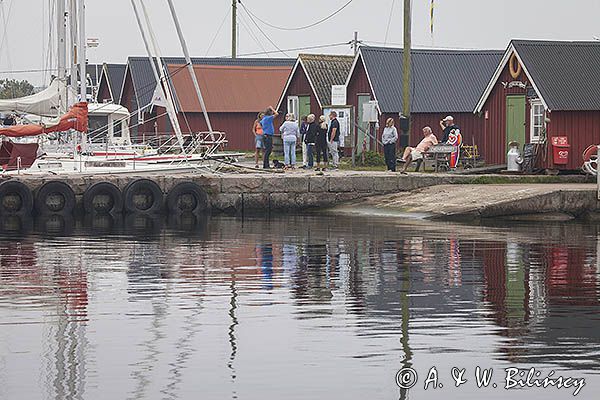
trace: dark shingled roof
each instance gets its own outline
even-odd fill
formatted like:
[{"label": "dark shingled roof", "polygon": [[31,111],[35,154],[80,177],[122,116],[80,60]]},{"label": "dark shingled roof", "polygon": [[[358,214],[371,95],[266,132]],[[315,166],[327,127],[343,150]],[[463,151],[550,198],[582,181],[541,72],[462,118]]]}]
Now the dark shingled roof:
[{"label": "dark shingled roof", "polygon": [[543,98],[550,110],[600,110],[600,41],[582,42],[526,40],[512,40],[512,44],[539,92],[538,94]]},{"label": "dark shingled roof", "polygon": [[299,58],[310,81],[314,87],[315,93],[321,106],[331,105],[331,89],[332,85],[344,85],[346,81],[354,60],[354,56],[327,55],[315,54],[300,54]]},{"label": "dark shingled roof", "polygon": [[[472,112],[480,96],[500,62],[503,52],[498,50],[425,50],[413,49],[411,53],[412,63],[411,111],[415,113],[445,113]],[[375,96],[383,113],[397,113],[403,110],[402,92],[403,62],[403,50],[399,48],[361,47],[360,52],[372,85]]]},{"label": "dark shingled roof", "polygon": [[[147,57],[129,57],[128,62],[134,86],[139,104],[138,107],[145,107],[151,102],[155,88],[157,83],[154,77],[150,61]],[[269,58],[192,58],[192,64],[197,65],[243,66],[286,66],[293,67],[296,59]],[[163,63],[168,64],[185,64],[185,59],[182,57],[163,57]]]}]

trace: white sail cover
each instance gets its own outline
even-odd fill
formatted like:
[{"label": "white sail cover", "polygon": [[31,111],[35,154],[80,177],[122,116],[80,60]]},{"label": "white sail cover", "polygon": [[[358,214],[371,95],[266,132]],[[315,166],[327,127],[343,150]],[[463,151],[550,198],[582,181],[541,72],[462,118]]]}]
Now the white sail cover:
[{"label": "white sail cover", "polygon": [[71,87],[67,86],[65,82],[58,79],[54,79],[49,87],[38,93],[26,97],[11,99],[4,99],[0,100],[0,112],[11,112],[27,114],[33,114],[41,116],[55,117],[60,114],[59,106],[62,97],[63,111],[69,107],[77,101],[77,95]]}]

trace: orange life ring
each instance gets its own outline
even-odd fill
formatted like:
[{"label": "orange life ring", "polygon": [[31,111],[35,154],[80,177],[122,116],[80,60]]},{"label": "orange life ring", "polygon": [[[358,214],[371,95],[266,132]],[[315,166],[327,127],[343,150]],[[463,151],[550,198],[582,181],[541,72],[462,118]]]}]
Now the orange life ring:
[{"label": "orange life ring", "polygon": [[514,51],[509,60],[509,70],[510,74],[513,79],[517,79],[521,73],[522,72],[522,68],[516,56],[516,52],[515,54]]},{"label": "orange life ring", "polygon": [[590,161],[593,156],[597,156],[598,150],[598,146],[596,145],[590,145],[584,150],[583,155],[583,161],[585,162]]}]

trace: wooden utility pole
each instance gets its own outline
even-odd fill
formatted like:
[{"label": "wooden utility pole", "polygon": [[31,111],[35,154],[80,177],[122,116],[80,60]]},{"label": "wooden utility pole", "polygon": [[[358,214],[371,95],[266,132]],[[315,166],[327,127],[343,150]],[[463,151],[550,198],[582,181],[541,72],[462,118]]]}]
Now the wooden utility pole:
[{"label": "wooden utility pole", "polygon": [[354,33],[354,38],[352,42],[352,46],[354,51],[354,55],[355,57],[358,53],[359,48],[358,43],[359,45],[358,37],[358,33],[356,30]]},{"label": "wooden utility pole", "polygon": [[237,55],[237,0],[232,0],[232,44],[231,57],[236,59]]},{"label": "wooden utility pole", "polygon": [[403,114],[408,118],[410,117],[410,113],[411,107],[410,108],[411,66],[411,0],[404,0],[404,38],[403,61]]}]

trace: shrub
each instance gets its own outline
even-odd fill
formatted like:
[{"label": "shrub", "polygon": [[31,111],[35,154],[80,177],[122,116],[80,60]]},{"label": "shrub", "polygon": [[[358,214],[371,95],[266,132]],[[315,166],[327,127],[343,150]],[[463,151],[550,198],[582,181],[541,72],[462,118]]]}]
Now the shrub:
[{"label": "shrub", "polygon": [[374,151],[366,151],[364,154],[364,164],[362,161],[362,155],[358,155],[358,164],[362,166],[384,166],[385,164],[385,160],[382,154],[380,154]]}]

